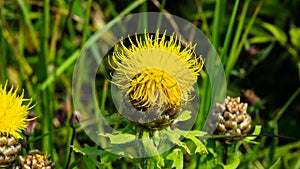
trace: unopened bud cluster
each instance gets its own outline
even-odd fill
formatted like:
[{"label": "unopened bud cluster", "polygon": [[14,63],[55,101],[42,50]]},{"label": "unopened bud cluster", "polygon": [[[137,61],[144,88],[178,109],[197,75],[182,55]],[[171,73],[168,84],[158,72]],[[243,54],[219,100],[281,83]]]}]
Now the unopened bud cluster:
[{"label": "unopened bud cluster", "polygon": [[52,169],[54,168],[54,164],[51,160],[50,162],[50,155],[38,154],[32,154],[34,155],[29,155],[25,157],[21,156],[20,155],[18,160],[19,162],[19,166],[14,166],[14,168],[12,169]]},{"label": "unopened bud cluster", "polygon": [[[213,134],[222,135],[238,136],[242,136],[246,134],[250,131],[252,122],[251,117],[248,115],[247,110],[248,105],[249,104],[240,102],[240,97],[232,98],[228,96],[227,96],[224,101],[223,103],[217,103],[215,108],[212,112],[209,118],[208,126],[212,132],[214,130]],[[243,137],[226,137],[224,138],[226,143],[231,143],[234,141],[242,139]]]},{"label": "unopened bud cluster", "polygon": [[10,135],[4,134],[0,134],[0,169],[1,167],[5,167],[7,166],[16,159],[17,155],[20,153],[21,149],[21,145],[16,138]]}]

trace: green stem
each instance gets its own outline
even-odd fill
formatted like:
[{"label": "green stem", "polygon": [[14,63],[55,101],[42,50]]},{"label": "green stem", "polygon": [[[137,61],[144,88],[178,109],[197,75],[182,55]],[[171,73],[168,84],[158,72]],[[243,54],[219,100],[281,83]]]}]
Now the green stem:
[{"label": "green stem", "polygon": [[44,90],[48,87],[51,86],[56,78],[57,77],[59,76],[68,68],[75,62],[78,57],[80,53],[79,49],[78,51],[77,49],[73,54],[64,61],[50,76],[47,76],[47,79],[45,79],[40,88],[40,90]]},{"label": "green stem", "polygon": [[68,157],[66,158],[67,160],[65,164],[65,169],[68,169],[70,164],[72,153],[72,146],[74,142],[75,137],[75,133],[76,129],[71,123],[71,128],[72,130],[71,134],[71,138],[68,145],[69,149],[66,156]]},{"label": "green stem", "polygon": [[[4,28],[3,27],[2,22],[4,19],[4,17],[3,10],[0,10],[0,33],[1,31],[0,38],[0,50],[1,52],[0,57],[1,61],[0,76],[1,79],[0,83],[5,83],[7,79],[7,61],[6,57],[7,53],[7,45],[5,41],[5,36],[4,38],[2,31],[3,33]],[[4,3],[2,0],[0,3],[0,9],[3,9],[4,7]]]},{"label": "green stem", "polygon": [[[27,26],[29,30],[30,35],[32,39],[33,44],[35,48],[38,51],[36,52],[40,52],[40,49],[41,51],[39,44],[38,39],[33,26],[29,17],[29,13],[25,6],[24,1],[25,0],[17,0],[18,3],[23,13],[24,18],[22,19],[24,19]],[[46,3],[50,0],[45,0],[44,5],[44,10],[45,8],[44,12],[49,9],[49,4]],[[48,25],[47,25],[48,27],[50,26]],[[47,15],[46,17],[48,17]]]},{"label": "green stem", "polygon": [[220,27],[219,23],[220,25],[221,9],[221,0],[216,0],[215,7],[214,17],[213,26],[212,39],[212,43],[216,49],[217,50],[218,48],[220,33],[219,29]]},{"label": "green stem", "polygon": [[274,121],[278,121],[286,110],[298,95],[299,95],[300,91],[300,86],[293,94],[285,104],[280,110],[277,114],[274,119]]},{"label": "green stem", "polygon": [[241,17],[240,18],[239,24],[237,29],[237,33],[233,42],[233,43],[229,57],[226,67],[225,71],[227,78],[226,76],[227,81],[229,81],[230,73],[234,66],[240,54],[245,41],[248,35],[250,30],[252,27],[261,8],[263,4],[264,0],[261,0],[257,6],[246,28],[240,41],[239,41],[244,24],[248,7],[249,7],[250,0],[246,0]]},{"label": "green stem", "polygon": [[228,144],[222,144],[223,152],[222,156],[223,164],[227,164],[228,156]]},{"label": "green stem", "polygon": [[201,28],[205,34],[208,38],[209,39],[211,39],[211,35],[209,27],[207,21],[207,19],[203,11],[203,6],[199,0],[195,0],[195,3],[197,7],[198,14],[203,23],[202,24]]},{"label": "green stem", "polygon": [[[0,47],[1,55],[0,53],[1,67],[0,65],[1,69],[1,73],[0,75],[1,79],[0,79],[2,83],[6,83],[5,82],[7,79],[7,58],[6,60],[7,56],[7,51],[6,49],[7,45],[5,41],[5,39],[2,35],[1,33],[0,40]],[[3,27],[2,29],[1,24],[0,27],[0,31],[2,32]]]},{"label": "green stem", "polygon": [[[240,55],[242,49],[249,33],[249,32],[253,25],[255,20],[256,20],[256,18],[263,4],[264,0],[261,0],[257,6],[248,24],[247,25],[247,26],[244,32],[237,48],[236,55],[235,57],[238,58],[237,55]],[[237,60],[236,58],[235,62]]]},{"label": "green stem", "polygon": [[[273,129],[274,136],[279,134],[278,126],[278,122],[280,118],[281,118],[283,114],[287,109],[296,97],[299,95],[300,91],[300,86],[293,94],[285,104],[280,110],[275,117],[271,122]],[[275,159],[275,157],[274,155],[279,142],[279,141],[278,137],[275,137],[270,148],[270,152],[269,155],[272,163]]]},{"label": "green stem", "polygon": [[142,26],[143,30],[148,30],[148,17],[146,12],[147,12],[148,5],[146,0],[141,6],[141,11],[146,13],[143,13],[142,21],[139,23],[142,23]]},{"label": "green stem", "polygon": [[227,82],[229,79],[230,73],[233,68],[234,65],[237,59],[238,55],[237,51],[236,53],[238,43],[239,43],[240,36],[241,36],[244,25],[245,20],[247,12],[249,5],[249,4],[251,0],[246,0],[243,6],[243,8],[238,24],[237,28],[232,45],[231,46],[231,50],[229,56],[229,57],[226,64],[225,73],[227,77]]},{"label": "green stem", "polygon": [[197,118],[195,125],[195,129],[198,130],[202,130],[202,128],[205,122],[206,117],[208,114],[208,108],[210,104],[210,100],[211,94],[210,96],[211,91],[209,79],[207,74],[206,72],[203,78],[202,77],[203,81],[200,88],[199,87],[199,92],[200,98],[204,98],[200,101],[199,105],[200,104],[199,110]]},{"label": "green stem", "polygon": [[117,17],[118,15],[118,13],[116,9],[114,4],[113,4],[111,0],[106,0],[106,1],[108,5],[109,10],[111,13],[113,17]]},{"label": "green stem", "polygon": [[[53,112],[51,107],[52,103],[51,94],[49,93],[52,93],[50,88],[46,88],[41,94],[42,95],[43,117],[43,121],[42,126],[43,134],[49,133],[49,135],[43,138],[43,148],[44,152],[46,152],[52,155],[52,157],[55,157],[55,154],[53,154],[54,139],[53,138],[53,127],[51,122],[53,119]],[[48,64],[47,60],[48,56],[48,42],[49,36],[50,14],[50,0],[45,0],[44,5],[44,16],[43,20],[42,41],[42,52],[39,56],[39,62],[41,66],[39,77],[40,82],[44,81],[45,79],[48,75]]]},{"label": "green stem", "polygon": [[233,28],[235,21],[238,8],[239,2],[241,0],[236,0],[235,3],[232,14],[231,15],[230,21],[228,27],[226,34],[225,39],[223,46],[223,47],[220,58],[221,58],[222,63],[225,63],[225,57],[227,53],[229,46],[230,42],[233,29]]},{"label": "green stem", "polygon": [[125,15],[126,15],[133,10],[138,6],[145,2],[147,0],[137,0],[133,2],[118,15],[119,16],[115,18],[104,26],[101,30],[97,31],[85,44],[86,49],[96,42],[101,35],[107,31],[114,25],[119,22],[121,18]]},{"label": "green stem", "polygon": [[89,32],[90,34],[89,27],[89,22],[91,10],[92,2],[92,0],[88,0],[88,2],[86,8],[86,12],[85,17],[83,30],[82,45],[83,46],[87,39]]},{"label": "green stem", "polygon": [[160,7],[159,8],[160,12],[159,17],[157,23],[157,29],[159,29],[160,28],[162,23],[161,24],[162,20],[162,17],[164,9],[165,3],[166,5],[166,0],[162,0],[162,3]]},{"label": "green stem", "polygon": [[107,94],[108,87],[108,83],[109,83],[107,79],[105,79],[103,88],[102,92],[103,90],[102,95],[101,102],[100,111],[103,112],[105,111],[105,106]]},{"label": "green stem", "polygon": [[22,65],[22,69],[26,72],[23,73],[26,73],[26,77],[31,74],[32,74],[33,70],[32,69],[23,55],[20,55],[16,49],[14,47],[15,45],[12,36],[11,36],[8,28],[5,29],[3,28],[4,26],[2,22],[2,20],[0,20],[0,26],[2,29],[2,37],[6,40],[4,40],[6,43],[6,48],[10,47],[14,54],[19,65]]}]

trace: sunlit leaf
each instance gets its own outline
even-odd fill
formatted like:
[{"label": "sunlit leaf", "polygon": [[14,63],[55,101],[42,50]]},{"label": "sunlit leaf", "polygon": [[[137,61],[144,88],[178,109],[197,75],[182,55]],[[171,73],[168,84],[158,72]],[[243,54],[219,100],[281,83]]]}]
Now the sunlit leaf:
[{"label": "sunlit leaf", "polygon": [[281,160],[281,157],[279,157],[274,163],[273,165],[272,163],[272,167],[271,165],[269,169],[275,169],[279,168],[279,167],[281,163],[280,164]]},{"label": "sunlit leaf", "polygon": [[300,79],[300,60],[297,64],[298,70],[298,74]]},{"label": "sunlit leaf", "polygon": [[154,160],[152,161],[155,165],[156,163],[155,168],[160,168],[158,169],[164,168],[165,164],[164,162],[164,158],[161,156],[159,155],[151,158]]},{"label": "sunlit leaf", "polygon": [[153,140],[151,138],[150,140],[149,133],[150,132],[144,131],[143,134],[142,139],[143,139],[142,143],[143,141],[144,150],[145,148],[146,153],[150,156],[158,155],[159,153],[155,145]]},{"label": "sunlit leaf", "polygon": [[269,35],[265,36],[256,36],[250,39],[249,40],[250,43],[253,44],[265,43],[275,41],[276,39],[272,36]]},{"label": "sunlit leaf", "polygon": [[294,26],[289,30],[290,38],[292,39],[290,39],[293,45],[299,50],[300,50],[300,28],[298,27],[294,27]]},{"label": "sunlit leaf", "polygon": [[196,130],[189,131],[185,131],[177,129],[175,129],[174,132],[186,138],[186,139],[190,139],[197,147],[196,148],[195,153],[205,153],[207,154],[208,152],[205,146],[197,137],[201,137],[201,136],[205,135],[205,132],[200,131]]},{"label": "sunlit leaf", "polygon": [[175,123],[179,121],[185,121],[191,118],[191,114],[192,112],[188,110],[185,110],[176,118]]},{"label": "sunlit leaf", "polygon": [[195,136],[193,132],[190,132],[184,137],[191,140],[196,146],[195,154],[196,153],[207,154],[208,152],[204,144],[197,138]]},{"label": "sunlit leaf", "polygon": [[154,131],[153,136],[153,140],[155,145],[158,145],[160,142],[160,135],[158,131]]},{"label": "sunlit leaf", "polygon": [[108,137],[110,140],[111,144],[122,144],[130,142],[135,140],[136,138],[136,136],[132,134],[124,134],[120,133],[115,135],[107,133],[105,134],[100,134],[101,136]]},{"label": "sunlit leaf", "polygon": [[190,150],[189,149],[186,145],[185,143],[180,140],[181,136],[182,135],[177,132],[175,131],[177,130],[169,130],[167,131],[161,131],[165,133],[163,134],[166,134],[169,140],[170,141],[175,144],[182,148],[189,154],[191,154]]},{"label": "sunlit leaf", "polygon": [[237,154],[233,153],[231,154],[229,154],[229,159],[228,157],[227,163],[226,165],[222,163],[219,162],[218,164],[220,164],[223,168],[224,169],[235,169],[239,166],[240,162],[240,160]]},{"label": "sunlit leaf", "polygon": [[183,169],[183,154],[181,150],[179,149],[174,149],[172,152],[167,155],[166,159],[171,160],[172,162],[171,168],[182,169]]},{"label": "sunlit leaf", "polygon": [[77,146],[72,146],[74,152],[81,153],[83,155],[102,155],[104,151],[102,150],[100,150],[95,147],[91,147],[85,146],[85,148],[75,147]]},{"label": "sunlit leaf", "polygon": [[[256,125],[252,134],[253,135],[259,135],[261,132],[261,125]],[[250,142],[255,139],[256,139],[257,136],[248,136],[250,137],[246,137],[244,140],[244,141],[253,143],[255,142]]]},{"label": "sunlit leaf", "polygon": [[285,45],[287,41],[287,36],[284,31],[275,25],[268,23],[264,22],[263,21],[262,26],[266,29],[279,41],[281,45]]},{"label": "sunlit leaf", "polygon": [[196,130],[192,130],[187,133],[190,135],[192,135],[196,137],[200,137],[205,135],[206,134],[208,133],[202,131]]}]

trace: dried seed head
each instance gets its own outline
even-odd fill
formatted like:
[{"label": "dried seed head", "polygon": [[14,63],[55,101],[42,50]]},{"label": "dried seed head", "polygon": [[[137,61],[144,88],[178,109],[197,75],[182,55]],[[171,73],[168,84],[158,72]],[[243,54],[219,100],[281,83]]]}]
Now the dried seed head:
[{"label": "dried seed head", "polygon": [[239,97],[235,98],[230,98],[232,97],[227,96],[224,101],[223,103],[217,103],[215,109],[214,109],[209,117],[208,122],[208,126],[211,131],[213,131],[211,134],[223,135],[240,136],[242,137],[228,137],[224,138],[225,142],[229,144],[235,142],[233,141],[239,140],[243,138],[242,136],[246,134],[251,130],[251,126],[252,122],[251,117],[247,114],[247,110],[248,104],[246,103],[241,103]]},{"label": "dried seed head", "polygon": [[16,158],[19,153],[20,153],[21,149],[21,144],[17,141],[19,140],[15,138],[11,135],[4,134],[0,134],[0,168],[2,167],[6,167],[10,165]]},{"label": "dried seed head", "polygon": [[48,169],[52,169],[56,166],[55,165],[51,160],[50,162],[50,155],[41,154],[37,153],[29,155],[25,156],[27,157],[19,156],[18,158],[18,162],[19,162],[18,166],[14,166],[13,169]]}]

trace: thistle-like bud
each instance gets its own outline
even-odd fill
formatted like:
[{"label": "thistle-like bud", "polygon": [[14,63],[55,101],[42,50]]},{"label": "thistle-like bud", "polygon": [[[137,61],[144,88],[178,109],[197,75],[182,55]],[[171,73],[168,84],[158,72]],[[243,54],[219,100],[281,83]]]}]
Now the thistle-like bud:
[{"label": "thistle-like bud", "polygon": [[251,117],[248,115],[247,110],[248,105],[249,104],[240,102],[240,97],[232,98],[228,96],[227,96],[224,101],[223,103],[217,103],[215,108],[212,112],[209,118],[208,125],[209,129],[214,132],[211,134],[221,135],[240,136],[242,137],[228,137],[224,138],[225,142],[229,144],[234,142],[234,141],[243,139],[243,137],[242,136],[246,134],[250,131],[252,122]]},{"label": "thistle-like bud", "polygon": [[155,108],[141,109],[137,109],[131,106],[130,103],[124,102],[123,107],[126,111],[123,112],[123,116],[124,115],[128,117],[130,116],[133,121],[134,121],[140,125],[148,128],[154,130],[158,130],[171,125],[174,121],[182,112],[182,108]]},{"label": "thistle-like bud", "polygon": [[53,169],[55,165],[50,159],[50,155],[46,155],[37,153],[35,154],[29,155],[25,157],[21,156],[18,157],[19,164],[18,166],[14,166],[13,169]]},{"label": "thistle-like bud", "polygon": [[6,167],[15,160],[18,154],[20,153],[21,149],[21,145],[16,138],[10,135],[1,134],[0,132],[0,168],[2,167]]}]

